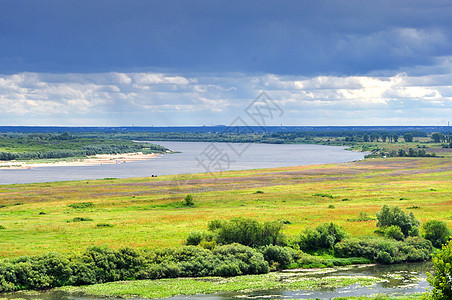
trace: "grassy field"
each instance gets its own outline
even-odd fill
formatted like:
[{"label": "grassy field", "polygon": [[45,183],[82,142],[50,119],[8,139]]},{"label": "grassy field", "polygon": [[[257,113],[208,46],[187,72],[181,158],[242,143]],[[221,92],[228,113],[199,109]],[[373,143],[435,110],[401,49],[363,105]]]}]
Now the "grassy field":
[{"label": "grassy field", "polygon": [[[376,159],[338,164],[226,172],[213,176],[209,174],[162,176],[155,178],[113,179],[0,186],[0,257],[14,257],[53,251],[65,253],[78,253],[92,245],[109,245],[114,248],[127,246],[142,248],[157,248],[181,245],[190,231],[205,230],[208,221],[218,218],[227,219],[240,216],[262,220],[285,219],[287,224],[284,231],[289,237],[297,235],[304,228],[332,221],[345,227],[352,236],[374,235],[376,221],[354,222],[361,211],[373,216],[384,204],[397,205],[408,211],[412,211],[421,222],[434,219],[443,220],[452,228],[452,160],[449,152],[442,158],[402,158]],[[195,207],[185,207],[182,203],[187,194],[194,195]],[[90,202],[78,209],[79,203]]]}]

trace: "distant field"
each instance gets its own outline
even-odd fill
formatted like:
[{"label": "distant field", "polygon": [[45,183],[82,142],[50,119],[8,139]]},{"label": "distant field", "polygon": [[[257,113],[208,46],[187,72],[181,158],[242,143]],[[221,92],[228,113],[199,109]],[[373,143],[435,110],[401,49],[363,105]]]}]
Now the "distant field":
[{"label": "distant field", "polygon": [[[420,221],[435,219],[446,221],[452,229],[452,159],[446,158],[400,158],[378,159],[338,164],[226,172],[213,177],[208,174],[198,174],[191,176],[163,176],[155,178],[115,179],[0,186],[0,229],[0,257],[12,257],[54,251],[68,253],[77,253],[92,245],[106,244],[116,248],[127,246],[142,248],[156,248],[181,245],[188,233],[194,230],[205,230],[208,221],[218,218],[227,219],[240,216],[263,220],[286,219],[285,233],[289,236],[295,236],[304,228],[332,221],[344,226],[348,232],[354,236],[374,234],[376,221],[353,222],[347,220],[357,217],[361,211],[373,216],[385,204],[401,206],[405,211],[412,211]],[[188,193],[194,196],[195,206],[190,208],[182,205],[183,199]]]}]

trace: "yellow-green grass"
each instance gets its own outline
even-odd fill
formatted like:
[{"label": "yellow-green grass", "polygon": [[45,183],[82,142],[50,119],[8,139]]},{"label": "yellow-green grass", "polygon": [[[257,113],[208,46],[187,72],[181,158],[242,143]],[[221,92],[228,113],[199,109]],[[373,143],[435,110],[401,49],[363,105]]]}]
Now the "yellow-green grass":
[{"label": "yellow-green grass", "polygon": [[[448,158],[392,158],[388,159],[372,159],[349,163],[225,172],[221,174],[203,174],[124,179],[77,181],[0,186],[0,211],[0,225],[6,229],[0,229],[0,257],[14,257],[48,252],[77,253],[92,245],[109,245],[114,248],[127,246],[141,248],[158,248],[182,245],[189,232],[205,230],[208,222],[216,218],[227,219],[235,217],[246,217],[261,220],[283,219],[289,221],[284,232],[290,237],[295,237],[304,228],[332,221],[345,227],[351,236],[373,235],[377,221],[352,222],[347,220],[357,218],[361,211],[374,217],[384,204],[397,205],[408,211],[413,211],[417,218],[423,222],[434,219],[445,221],[452,229],[452,160]],[[195,207],[183,207],[183,198],[188,194],[193,194]],[[82,209],[71,208],[70,203],[92,202],[95,206]],[[90,218],[94,221],[71,222],[76,217]],[[96,227],[100,223],[108,223],[115,227]],[[334,197],[323,197],[318,194],[328,194]]]}]

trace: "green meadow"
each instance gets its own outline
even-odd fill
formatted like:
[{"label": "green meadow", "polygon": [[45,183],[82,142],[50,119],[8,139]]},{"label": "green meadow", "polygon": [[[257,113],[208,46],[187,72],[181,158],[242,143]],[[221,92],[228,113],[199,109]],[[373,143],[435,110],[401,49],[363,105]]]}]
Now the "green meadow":
[{"label": "green meadow", "polygon": [[[412,211],[421,222],[435,219],[445,221],[452,229],[452,160],[448,156],[431,158],[382,158],[337,164],[224,172],[220,174],[203,174],[168,176],[149,178],[113,179],[10,185],[0,185],[0,257],[14,257],[52,252],[71,254],[80,253],[92,245],[107,245],[113,248],[132,247],[143,249],[153,249],[183,245],[188,234],[193,231],[205,231],[210,220],[243,217],[260,220],[285,220],[284,233],[289,237],[295,237],[305,228],[332,221],[341,226],[353,237],[375,235],[376,220],[359,221],[360,212],[374,218],[383,205],[397,205],[407,212]],[[184,205],[184,197],[188,194],[193,195],[194,206],[188,207]]]}]

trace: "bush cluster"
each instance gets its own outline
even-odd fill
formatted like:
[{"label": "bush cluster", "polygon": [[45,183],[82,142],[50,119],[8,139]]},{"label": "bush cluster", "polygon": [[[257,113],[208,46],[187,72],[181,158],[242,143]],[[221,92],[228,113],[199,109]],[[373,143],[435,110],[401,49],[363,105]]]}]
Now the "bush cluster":
[{"label": "bush cluster", "polygon": [[252,219],[240,218],[234,218],[229,221],[219,220],[214,220],[208,223],[208,229],[211,234],[193,233],[190,234],[186,244],[195,245],[202,244],[203,241],[209,241],[208,239],[215,241],[215,243],[224,245],[229,244],[236,243],[251,247],[257,247],[269,245],[286,245],[286,238],[282,231],[284,225],[284,221],[271,221],[262,223]]},{"label": "bush cluster", "polygon": [[452,257],[452,240],[443,245],[441,251],[438,251],[434,256],[432,260],[433,264],[434,273],[427,273],[428,281],[433,288],[431,292],[425,299],[441,300],[445,300],[452,299],[452,263],[451,265]]},{"label": "bush cluster", "polygon": [[419,228],[420,222],[417,220],[412,212],[408,214],[403,211],[400,207],[396,206],[390,206],[384,205],[381,210],[377,215],[378,222],[377,223],[377,227],[386,227],[395,226],[399,227],[404,236],[404,237],[413,236],[419,236]]},{"label": "bush cluster", "polygon": [[346,237],[346,233],[343,228],[333,223],[324,223],[315,228],[316,229],[308,228],[306,229],[300,234],[298,242],[300,249],[305,250],[315,250],[324,248],[327,249],[331,248],[338,242],[342,240]]},{"label": "bush cluster", "polygon": [[390,239],[378,238],[347,239],[334,245],[335,254],[340,257],[362,257],[383,264],[387,264],[407,262],[413,262],[424,261],[430,259],[430,254],[433,248],[431,242],[419,237],[410,237],[402,241],[398,241]]},{"label": "bush cluster", "polygon": [[11,260],[4,260],[0,262],[0,292],[6,292],[23,289],[45,289],[67,285],[81,285],[101,283],[122,280],[168,278],[182,276],[187,277],[210,276],[233,276],[249,274],[261,274],[269,272],[269,265],[261,252],[246,246],[237,244],[218,246],[212,251],[201,247],[187,246],[177,248],[146,252],[128,248],[116,250],[105,247],[95,247],[87,249],[82,255],[69,258],[53,253],[40,256],[23,257]]},{"label": "bush cluster", "polygon": [[268,245],[260,249],[264,257],[264,258],[269,264],[272,270],[277,270],[286,267],[298,259],[299,255],[298,251],[288,247],[277,246],[273,245]]},{"label": "bush cluster", "polygon": [[424,238],[431,241],[434,247],[439,248],[441,248],[442,244],[446,244],[448,240],[451,235],[451,231],[448,228],[446,223],[438,220],[431,220],[423,224],[424,234]]}]

